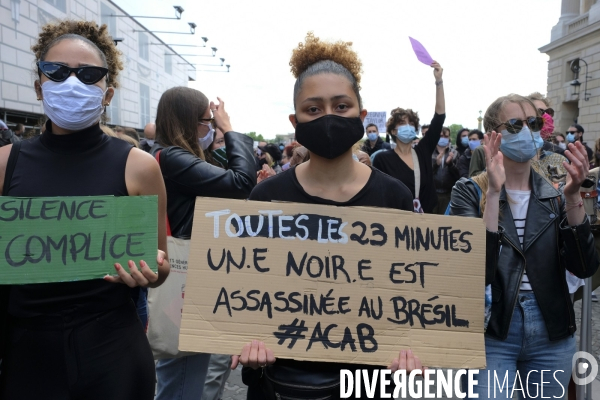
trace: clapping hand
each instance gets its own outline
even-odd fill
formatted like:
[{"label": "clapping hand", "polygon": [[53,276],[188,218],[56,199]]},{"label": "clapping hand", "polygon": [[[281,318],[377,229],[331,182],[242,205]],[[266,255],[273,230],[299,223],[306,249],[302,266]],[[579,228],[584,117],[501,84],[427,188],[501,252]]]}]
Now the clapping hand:
[{"label": "clapping hand", "polygon": [[571,163],[563,162],[563,165],[567,171],[566,184],[564,188],[564,192],[565,196],[571,196],[579,198],[579,193],[581,185],[588,175],[589,169],[589,162],[586,151],[581,142],[577,141],[576,143],[572,143],[568,145],[568,149],[564,153],[565,157],[567,157]]}]

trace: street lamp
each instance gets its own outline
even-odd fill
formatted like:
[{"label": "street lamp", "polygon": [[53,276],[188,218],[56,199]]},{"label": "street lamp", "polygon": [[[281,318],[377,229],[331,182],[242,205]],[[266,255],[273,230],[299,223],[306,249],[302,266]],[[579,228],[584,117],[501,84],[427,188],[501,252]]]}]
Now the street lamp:
[{"label": "street lamp", "polygon": [[588,74],[588,65],[586,61],[582,58],[578,58],[571,61],[570,68],[572,72],[576,74],[576,78],[572,81],[570,85],[574,87],[574,91],[573,95],[579,95],[579,88],[581,84],[578,79],[581,68],[578,62],[582,61],[585,65],[585,72],[584,93],[583,93],[585,101],[588,101],[590,97],[590,93],[587,90],[587,85],[589,77]]},{"label": "street lamp", "polygon": [[[184,32],[161,31],[152,31],[152,33],[159,33],[178,34],[189,34],[193,35],[195,34],[195,30],[197,26],[194,22],[188,22],[188,24],[190,27],[190,33]],[[144,31],[138,30],[134,30],[134,32],[146,32]]]},{"label": "street lamp", "polygon": [[119,15],[111,14],[108,16],[115,17],[122,17],[139,18],[143,18],[162,19],[175,20],[179,20],[181,19],[181,15],[184,11],[184,9],[180,6],[172,6],[175,10],[175,17],[169,17],[147,16],[141,16]]},{"label": "street lamp", "polygon": [[[225,60],[224,58],[220,58],[221,63],[220,65],[212,64],[191,64],[192,65],[196,65],[213,66],[223,66]],[[188,64],[190,63],[177,63],[181,65],[184,64]]]}]

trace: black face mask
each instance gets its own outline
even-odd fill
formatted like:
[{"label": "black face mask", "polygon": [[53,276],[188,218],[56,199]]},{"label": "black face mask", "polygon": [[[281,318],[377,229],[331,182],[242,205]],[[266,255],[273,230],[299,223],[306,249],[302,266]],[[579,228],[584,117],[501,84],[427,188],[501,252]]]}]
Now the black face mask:
[{"label": "black face mask", "polygon": [[333,159],[348,151],[351,147],[363,137],[364,133],[363,123],[359,117],[352,118],[342,117],[330,114],[306,123],[297,123],[295,131],[296,140],[314,154],[329,159]]}]

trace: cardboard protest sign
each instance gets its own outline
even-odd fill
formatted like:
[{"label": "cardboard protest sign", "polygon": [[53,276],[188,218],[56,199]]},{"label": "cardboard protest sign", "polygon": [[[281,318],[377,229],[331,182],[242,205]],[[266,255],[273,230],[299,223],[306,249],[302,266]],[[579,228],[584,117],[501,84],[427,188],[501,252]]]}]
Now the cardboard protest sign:
[{"label": "cardboard protest sign", "polygon": [[485,230],[481,219],[431,215],[376,208],[336,207],[310,204],[272,203],[219,199],[198,198],[196,204],[179,346],[184,351],[239,354],[244,344],[253,339],[264,340],[277,357],[305,360],[387,365],[403,349],[412,349],[422,360],[424,365],[460,368],[481,368],[485,366],[483,323],[484,314]]},{"label": "cardboard protest sign", "polygon": [[19,284],[76,281],[103,278],[106,274],[115,275],[113,264],[117,262],[126,267],[128,260],[145,261],[156,272],[158,204],[157,196],[141,196],[57,197],[23,198],[0,196],[0,284]]},{"label": "cardboard protest sign", "polygon": [[362,125],[366,128],[367,125],[372,123],[376,125],[379,133],[385,133],[386,131],[387,114],[384,110],[383,112],[368,112]]},{"label": "cardboard protest sign", "polygon": [[433,60],[426,49],[425,48],[420,42],[415,39],[411,37],[409,37],[413,50],[414,51],[416,55],[418,60],[423,63],[430,66],[433,62]]}]

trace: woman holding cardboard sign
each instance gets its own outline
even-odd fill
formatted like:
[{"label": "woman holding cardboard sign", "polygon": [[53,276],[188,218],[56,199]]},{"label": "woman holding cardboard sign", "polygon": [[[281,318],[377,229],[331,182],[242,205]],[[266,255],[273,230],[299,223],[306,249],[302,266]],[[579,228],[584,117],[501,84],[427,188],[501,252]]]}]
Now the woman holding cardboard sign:
[{"label": "woman holding cardboard sign", "polygon": [[[571,161],[562,163],[568,173],[566,185],[557,189],[531,168],[531,160],[537,153],[536,139],[544,123],[530,99],[517,95],[508,95],[497,99],[487,109],[483,124],[488,133],[485,138],[486,172],[470,180],[463,178],[453,188],[450,206],[451,214],[483,218],[487,229],[486,285],[491,285],[491,311],[485,337],[487,368],[492,375],[508,376],[508,393],[519,375],[523,386],[530,397],[536,397],[539,389],[548,397],[562,398],[568,385],[575,348],[575,316],[565,276],[565,268],[581,279],[592,276],[598,268],[598,259],[588,217],[585,213],[579,190],[588,173],[589,164],[585,149],[580,143],[570,144],[565,156]],[[489,393],[488,380],[480,379],[475,391],[483,398]]]},{"label": "woman holding cardboard sign", "polygon": [[[0,398],[17,399],[153,399],[155,378],[152,354],[130,294],[130,286],[158,286],[165,280],[170,268],[165,252],[158,250],[158,275],[151,271],[145,261],[129,261],[128,270],[115,263],[116,276],[95,280],[9,286],[1,311],[7,311],[8,317],[0,322],[0,335],[6,334],[6,342],[0,345],[1,368],[0,381]],[[114,195],[119,196],[158,195],[159,249],[166,250],[166,194],[160,171],[152,157],[121,140],[106,136],[99,126],[104,110],[111,102],[122,65],[120,55],[105,25],[98,27],[96,22],[76,21],[62,21],[44,26],[36,44],[32,47],[37,61],[35,90],[48,118],[43,136],[0,149],[0,195],[25,197]]]},{"label": "woman holding cardboard sign", "polygon": [[[306,36],[306,42],[294,50],[290,64],[297,79],[294,89],[295,114],[290,115],[289,119],[295,129],[297,141],[308,149],[310,160],[264,181],[254,189],[249,200],[268,201],[284,201],[341,206],[374,206],[412,211],[412,195],[405,185],[375,169],[353,160],[352,147],[364,135],[363,120],[368,112],[363,108],[360,94],[361,62],[349,43],[342,42],[330,43],[322,42],[311,33]],[[374,370],[375,366],[321,362],[308,362],[284,359],[278,359],[276,363],[274,353],[261,342],[255,341],[243,348],[241,355],[233,357],[232,369],[240,363],[247,367],[243,374],[245,383],[249,385],[248,399],[288,397],[312,399],[321,398],[338,398],[340,391],[340,369],[363,369]],[[421,369],[420,360],[410,352],[402,351],[390,367],[394,369],[402,368]]]}]

